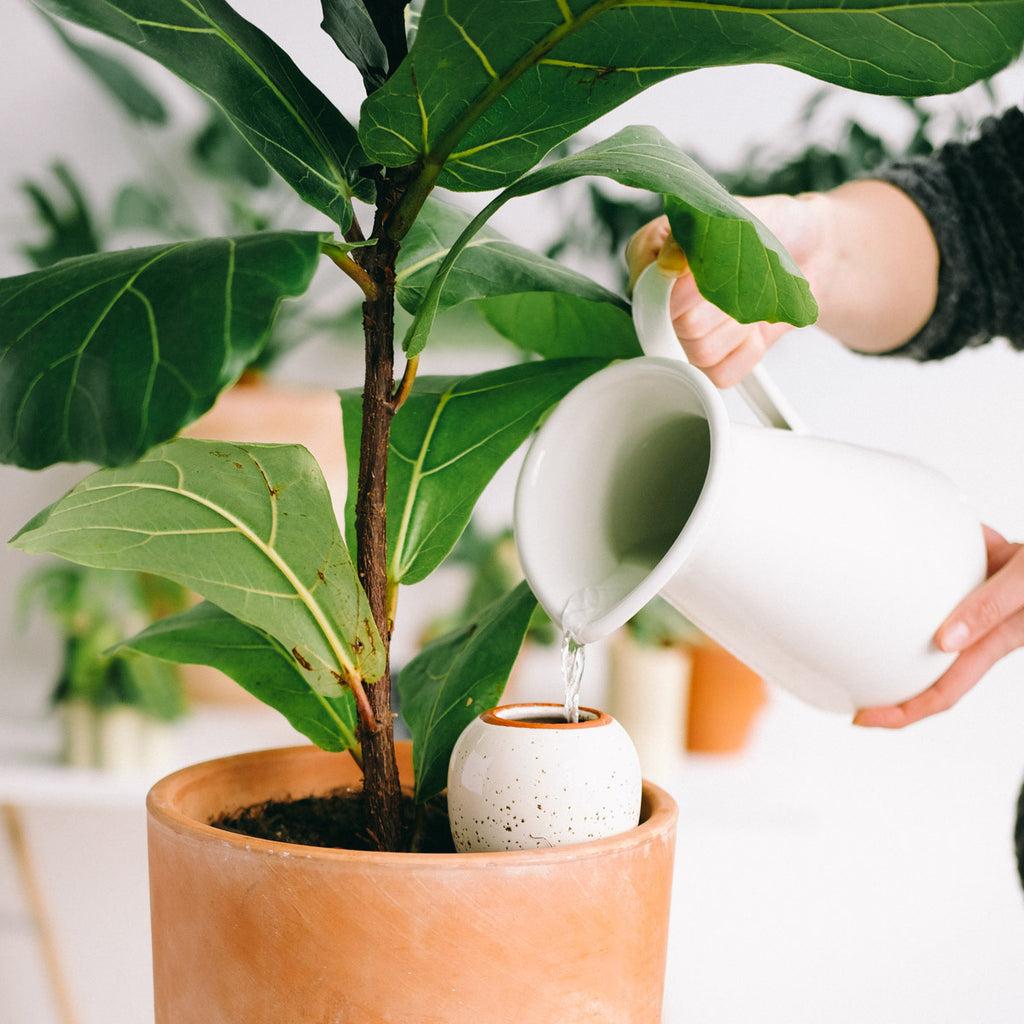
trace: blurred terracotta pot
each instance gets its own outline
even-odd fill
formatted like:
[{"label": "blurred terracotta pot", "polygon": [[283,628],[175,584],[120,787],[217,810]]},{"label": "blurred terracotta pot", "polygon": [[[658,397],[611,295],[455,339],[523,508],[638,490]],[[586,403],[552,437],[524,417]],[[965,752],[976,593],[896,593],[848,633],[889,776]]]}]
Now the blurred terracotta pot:
[{"label": "blurred terracotta pot", "polygon": [[692,648],[686,748],[692,752],[726,753],[740,751],[748,742],[754,725],[768,698],[766,686],[763,679],[718,644],[708,640]]},{"label": "blurred terracotta pot", "polygon": [[[624,835],[546,850],[461,854],[381,854],[290,845],[230,834],[206,824],[222,812],[269,799],[310,795],[361,782],[350,757],[302,747],[225,758],[181,770],[155,785],[148,800],[156,1024],[325,1024],[342,1021],[363,1024],[551,1024],[652,1024],[661,1018],[677,808],[669,795],[645,783],[641,824]],[[409,745],[400,745],[402,778],[410,779]]]}]

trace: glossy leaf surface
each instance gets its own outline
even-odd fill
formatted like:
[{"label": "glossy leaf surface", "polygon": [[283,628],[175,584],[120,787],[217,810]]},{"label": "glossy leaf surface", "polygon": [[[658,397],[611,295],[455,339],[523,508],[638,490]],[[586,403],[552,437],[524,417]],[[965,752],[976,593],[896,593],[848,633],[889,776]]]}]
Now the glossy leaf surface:
[{"label": "glossy leaf surface", "polygon": [[[468,300],[532,292],[560,293],[627,309],[626,301],[579,272],[514,243],[497,231],[485,227],[476,233],[462,250],[447,276],[438,307],[441,311]],[[398,300],[409,313],[417,311],[437,270],[453,245],[472,220],[471,214],[436,200],[425,205],[413,227],[403,241],[397,265],[396,282]]]},{"label": "glossy leaf surface", "polygon": [[455,741],[472,719],[499,702],[530,623],[537,602],[526,584],[522,583],[506,596],[490,605],[466,625],[425,645],[416,657],[405,666],[398,675],[402,714],[412,733],[416,799],[421,803],[442,791],[447,784],[448,763]]},{"label": "glossy leaf surface", "polygon": [[[569,359],[527,363],[467,377],[419,377],[411,395],[393,420],[388,465],[388,577],[390,582],[411,584],[426,578],[446,557],[465,528],[478,497],[500,467],[536,427],[543,415],[576,384],[608,363],[601,359]],[[354,466],[359,442],[360,394],[346,391],[342,396],[344,431],[350,468]],[[348,523],[352,523],[355,488],[350,469]]]},{"label": "glossy leaf surface", "polygon": [[409,355],[415,355],[425,347],[449,274],[477,232],[495,212],[511,199],[535,193],[583,176],[595,175],[671,197],[666,208],[684,250],[690,244],[700,247],[691,269],[703,296],[740,321],[784,321],[801,327],[815,321],[817,308],[807,284],[789,255],[773,235],[696,163],[653,128],[633,126],[580,152],[524,176],[492,200],[469,224],[449,250],[431,282],[405,338],[404,347]]},{"label": "glossy leaf surface", "polygon": [[254,696],[284,715],[291,725],[322,749],[338,751],[357,746],[355,700],[347,688],[336,696],[326,695],[337,688],[334,678],[325,679],[314,686],[309,683],[309,674],[280,642],[265,631],[243,622],[209,602],[204,602],[184,612],[160,620],[119,646],[174,663],[210,666],[226,674]]},{"label": "glossy leaf surface", "polygon": [[480,300],[477,304],[489,324],[504,337],[523,350],[547,359],[571,357],[629,358],[643,354],[629,312],[603,302],[595,302],[572,295],[550,292],[533,292],[524,294],[502,295]]},{"label": "glossy leaf surface", "polygon": [[384,671],[383,648],[333,513],[330,494],[315,459],[298,445],[236,445],[218,441],[179,439],[157,448],[132,466],[97,471],[26,525],[12,543],[33,553],[49,552],[85,565],[152,573],[178,582],[242,620],[272,635],[307,673],[309,686],[336,698],[342,691],[345,677],[375,681]]},{"label": "glossy leaf surface", "polygon": [[41,9],[115,38],[151,57],[217,103],[241,134],[303,199],[346,230],[352,222],[352,194],[367,198],[373,194],[358,168],[366,164],[353,127],[271,38],[240,16],[222,0],[32,0]]},{"label": "glossy leaf surface", "polygon": [[259,354],[282,297],[302,294],[309,284],[319,257],[320,235],[308,232],[265,233],[233,239],[209,239],[100,254],[64,261],[42,270],[0,281],[0,461],[36,469],[61,461],[89,461],[112,466],[136,458],[201,415]]},{"label": "glossy leaf surface", "polygon": [[917,95],[952,92],[995,72],[1017,56],[1024,36],[1024,6],[1017,0],[981,0],[971,3],[930,0],[858,0],[852,4],[814,0],[729,0],[717,3],[670,0],[652,3],[629,0],[525,0],[496,5],[472,0],[426,0],[411,52],[392,78],[365,102],[360,134],[368,155],[386,165],[400,166],[419,161],[438,169],[448,160],[439,182],[453,189],[484,190],[504,187],[557,144],[642,90],[679,73],[703,67],[759,63],[778,64],[845,87],[868,92]]}]

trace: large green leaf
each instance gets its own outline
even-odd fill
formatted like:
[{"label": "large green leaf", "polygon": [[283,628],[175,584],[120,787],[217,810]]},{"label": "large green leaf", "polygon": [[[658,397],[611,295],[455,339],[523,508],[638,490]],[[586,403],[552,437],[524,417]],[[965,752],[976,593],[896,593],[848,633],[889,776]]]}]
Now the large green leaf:
[{"label": "large green leaf", "polygon": [[347,689],[335,696],[326,695],[337,688],[336,679],[321,679],[315,687],[310,682],[310,674],[281,643],[265,631],[243,622],[209,602],[203,602],[186,611],[160,620],[119,646],[170,662],[207,665],[222,671],[263,702],[279,711],[294,727],[322,749],[338,751],[357,747],[355,699]]},{"label": "large green leaf", "polygon": [[[527,363],[467,377],[419,377],[412,393],[393,420],[388,465],[388,577],[391,582],[411,584],[426,578],[446,557],[466,526],[478,497],[499,468],[533,430],[547,411],[580,381],[608,363],[607,359],[569,359]],[[345,441],[350,469],[349,498],[346,520],[351,530],[359,436],[360,394],[352,391],[342,393]]]},{"label": "large green leaf", "polygon": [[308,232],[282,232],[163,245],[65,260],[46,269],[0,281],[0,461],[36,469],[61,461],[90,461],[109,465],[127,462],[169,437],[210,408],[220,391],[232,383],[260,352],[281,298],[301,294],[309,286],[319,255],[320,235]]},{"label": "large green leaf", "polygon": [[218,441],[179,439],[158,447],[132,466],[97,471],[24,527],[11,543],[31,553],[48,552],[88,566],[149,572],[181,583],[243,621],[271,634],[308,674],[309,685],[333,697],[341,694],[345,680],[377,680],[384,671],[384,650],[334,516],[330,494],[314,458],[298,445],[236,445]]},{"label": "large green leaf", "polygon": [[466,625],[425,645],[415,658],[399,671],[397,683],[401,699],[401,712],[412,733],[416,801],[424,802],[442,791],[447,783],[447,767],[455,741],[473,718],[498,704],[538,603],[524,582],[503,598],[490,605]]},{"label": "large green leaf", "polygon": [[647,87],[682,72],[704,67],[759,63],[776,63],[836,84],[867,92],[919,95],[955,91],[1002,68],[1018,54],[1024,35],[1024,5],[1018,0],[978,0],[972,4],[947,0],[729,0],[725,2],[608,0],[522,0],[514,4],[481,3],[477,0],[426,0],[412,50],[392,78],[365,102],[360,130],[363,145],[372,158],[392,167],[423,161],[431,174],[445,166],[439,183],[453,189],[499,189],[532,166],[556,144]]},{"label": "large green leaf", "polygon": [[[443,310],[468,300],[531,292],[555,292],[629,309],[624,300],[583,274],[513,243],[498,232],[485,227],[473,236],[452,266],[439,297],[439,309]],[[396,274],[397,298],[406,311],[416,313],[438,267],[472,219],[472,215],[451,205],[431,200],[424,207],[402,243]]]},{"label": "large green leaf", "polygon": [[523,294],[501,295],[475,302],[489,324],[500,334],[523,350],[549,359],[571,357],[631,358],[643,354],[629,312],[602,302],[595,302],[572,295],[553,292],[532,292]]},{"label": "large green leaf", "polygon": [[511,199],[541,191],[582,176],[597,175],[610,178],[622,184],[672,196],[669,213],[674,228],[679,225],[681,245],[699,239],[699,258],[693,264],[694,277],[704,297],[743,322],[784,321],[801,327],[815,321],[817,308],[807,284],[791,257],[773,235],[696,163],[653,128],[633,126],[582,151],[523,176],[481,210],[452,245],[436,273],[407,332],[403,345],[411,357],[425,346],[452,268],[476,233],[496,211]]},{"label": "large green leaf", "polygon": [[367,198],[373,193],[358,169],[369,162],[360,149],[354,128],[272,39],[239,15],[223,0],[32,0],[39,8],[120,40],[156,60],[218,104],[242,135],[304,200],[347,230],[352,220],[352,194]]}]

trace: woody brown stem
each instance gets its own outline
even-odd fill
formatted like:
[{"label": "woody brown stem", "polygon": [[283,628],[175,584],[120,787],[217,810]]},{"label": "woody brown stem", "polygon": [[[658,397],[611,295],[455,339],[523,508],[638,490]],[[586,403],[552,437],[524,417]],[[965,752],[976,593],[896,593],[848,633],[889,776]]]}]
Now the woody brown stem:
[{"label": "woody brown stem", "polygon": [[[391,423],[394,412],[394,353],[395,265],[399,244],[386,236],[386,219],[403,192],[400,179],[379,181],[377,222],[374,226],[375,246],[358,250],[356,258],[374,287],[364,290],[367,297],[363,305],[365,364],[359,475],[356,505],[357,569],[387,653],[390,649],[389,597],[387,575],[386,500],[388,454]],[[366,687],[374,719],[373,727],[361,719],[358,732],[362,749],[368,830],[379,850],[399,850],[402,841],[400,817],[401,791],[394,748],[390,663],[388,658],[382,679]]]}]

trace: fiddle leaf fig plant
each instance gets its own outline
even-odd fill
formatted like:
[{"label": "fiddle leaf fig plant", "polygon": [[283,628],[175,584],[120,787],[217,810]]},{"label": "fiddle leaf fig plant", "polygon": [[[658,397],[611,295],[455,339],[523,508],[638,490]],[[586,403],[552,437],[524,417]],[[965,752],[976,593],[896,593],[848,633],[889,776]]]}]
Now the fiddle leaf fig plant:
[{"label": "fiddle leaf fig plant", "polygon": [[[1024,42],[1024,5],[1003,0],[865,0],[861,3],[755,0],[720,3],[618,0],[425,0],[412,17],[403,0],[322,0],[323,27],[359,72],[366,93],[337,108],[274,41],[222,0],[32,0],[45,13],[105,34],[160,62],[204,95],[323,222],[321,230],[283,230],[80,257],[0,282],[0,458],[29,469],[69,460],[103,466],[26,526],[13,543],[90,565],[160,573],[195,590],[206,602],[130,640],[131,647],[169,660],[206,662],[224,669],[326,749],[351,751],[362,765],[370,831],[381,849],[403,849],[388,656],[400,585],[425,579],[452,550],[488,480],[568,390],[611,360],[639,355],[625,298],[496,234],[486,223],[505,204],[582,176],[600,176],[665,197],[665,209],[705,295],[737,318],[811,323],[817,311],[804,279],[780,244],[709,176],[653,128],[631,127],[580,151],[573,134],[656,82],[698,68],[768,62],[852,89],[909,96],[955,91],[1002,68]],[[362,299],[365,365],[363,382],[338,381],[350,478],[345,525],[336,524],[318,467],[302,448],[177,438],[258,355],[282,300],[301,296],[324,260],[340,270],[339,285]],[[465,724],[500,695],[536,604],[522,584],[459,630],[433,641],[399,674],[400,699],[413,734],[417,800],[425,801],[442,789],[448,750]],[[465,377],[426,374],[432,328],[440,310],[474,302],[495,327],[524,351],[522,363]],[[442,192],[501,191],[474,216],[438,200]],[[395,339],[396,302],[414,315],[404,339]],[[543,162],[556,145],[568,154]]]}]

